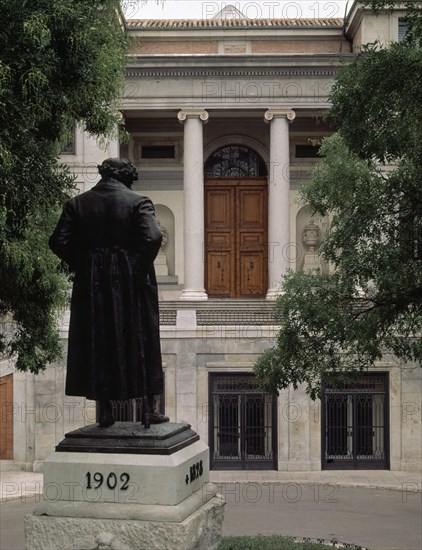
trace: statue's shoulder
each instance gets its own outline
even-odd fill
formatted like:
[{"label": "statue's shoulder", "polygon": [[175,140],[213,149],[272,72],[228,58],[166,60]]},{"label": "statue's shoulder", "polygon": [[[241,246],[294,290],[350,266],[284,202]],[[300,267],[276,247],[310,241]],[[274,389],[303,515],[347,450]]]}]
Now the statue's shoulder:
[{"label": "statue's shoulder", "polygon": [[88,199],[88,198],[93,196],[93,189],[91,189],[77,194],[68,200],[66,204],[71,208],[77,207],[78,203],[82,203]]},{"label": "statue's shoulder", "polygon": [[152,203],[152,200],[147,196],[141,193],[128,189],[128,190],[133,198],[134,201],[140,204],[147,203]]}]

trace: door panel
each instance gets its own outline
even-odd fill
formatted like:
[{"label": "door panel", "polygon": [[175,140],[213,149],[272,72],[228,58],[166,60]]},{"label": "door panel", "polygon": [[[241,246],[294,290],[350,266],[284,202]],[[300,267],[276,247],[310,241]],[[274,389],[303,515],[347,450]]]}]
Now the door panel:
[{"label": "door panel", "polygon": [[253,295],[258,296],[262,296],[263,292],[263,281],[265,270],[263,263],[263,257],[262,253],[245,252],[240,254],[240,296],[249,296]]},{"label": "door panel", "polygon": [[239,230],[252,230],[260,232],[265,232],[266,220],[266,191],[265,187],[259,187],[255,188],[245,187],[247,188],[239,187],[237,195],[237,200],[239,211]]},{"label": "door panel", "polygon": [[253,459],[258,458],[265,458],[266,454],[265,449],[265,439],[266,435],[265,424],[265,396],[257,394],[247,395],[244,397],[245,433],[245,455],[249,458]]},{"label": "door panel", "polygon": [[237,457],[239,453],[240,439],[239,416],[240,396],[229,394],[218,400],[216,411],[218,411],[217,424],[219,428],[216,432],[216,446],[218,457],[223,459],[226,458],[232,459]]},{"label": "door panel", "polygon": [[206,268],[205,273],[207,291],[210,296],[229,297],[264,297],[267,290],[267,189],[266,177],[243,180],[235,178],[222,180],[206,180],[205,191]]},{"label": "door panel", "polygon": [[207,256],[208,270],[208,286],[213,289],[213,292],[218,295],[230,297],[231,287],[230,275],[231,253],[221,251],[217,252],[208,252]]},{"label": "door panel", "polygon": [[348,413],[351,403],[347,395],[328,395],[326,401],[327,437],[327,445],[326,443],[327,454],[331,457],[347,457],[351,451],[348,441],[348,434],[352,428],[348,424]]},{"label": "door panel", "polygon": [[207,205],[207,217],[209,228],[209,230],[220,230],[230,231],[231,229],[233,213],[233,200],[234,190],[230,188],[214,188],[209,190]]},{"label": "door panel", "polygon": [[371,457],[373,454],[373,409],[372,403],[373,399],[373,395],[363,395],[356,398],[356,446],[357,447],[356,452],[359,457]]},{"label": "door panel", "polygon": [[263,234],[247,232],[240,232],[239,237],[240,244],[239,251],[239,296],[260,296],[264,295],[266,291],[267,261],[266,249]]},{"label": "door panel", "polygon": [[234,275],[234,254],[235,250],[234,227],[234,214],[235,192],[234,188],[227,187],[209,188],[205,195],[206,221],[206,270],[205,274],[206,286],[210,290],[212,294],[224,297],[230,297],[232,291]]}]

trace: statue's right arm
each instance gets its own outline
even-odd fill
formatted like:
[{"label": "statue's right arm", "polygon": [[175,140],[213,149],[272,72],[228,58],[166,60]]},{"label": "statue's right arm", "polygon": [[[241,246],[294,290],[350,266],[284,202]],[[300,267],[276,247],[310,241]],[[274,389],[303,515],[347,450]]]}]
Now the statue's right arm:
[{"label": "statue's right arm", "polygon": [[160,249],[162,240],[162,234],[156,220],[154,205],[150,199],[146,197],[142,197],[135,210],[135,233],[139,251],[142,252],[143,260],[146,266],[150,267],[157,255]]},{"label": "statue's right arm", "polygon": [[75,263],[74,252],[74,210],[71,201],[68,201],[65,205],[57,225],[52,235],[49,240],[50,249],[60,258],[66,262],[72,269]]}]

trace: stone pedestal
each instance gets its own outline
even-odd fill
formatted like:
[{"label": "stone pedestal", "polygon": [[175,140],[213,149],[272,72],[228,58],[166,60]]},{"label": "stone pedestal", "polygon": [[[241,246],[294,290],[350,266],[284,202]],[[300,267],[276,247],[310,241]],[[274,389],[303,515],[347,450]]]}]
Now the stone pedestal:
[{"label": "stone pedestal", "polygon": [[313,252],[306,252],[304,258],[303,268],[303,272],[307,274],[311,274],[316,273],[321,270],[322,266],[321,265],[321,260],[317,252],[311,251]]},{"label": "stone pedestal", "polygon": [[313,220],[311,219],[304,229],[302,240],[307,249],[305,253],[303,267],[303,272],[309,274],[316,273],[322,269],[321,260],[318,253],[317,248],[320,241],[320,230]]},{"label": "stone pedestal", "polygon": [[186,549],[216,549],[220,540],[224,502],[209,482],[209,450],[188,424],[167,423],[153,426],[147,431],[139,423],[118,423],[107,429],[90,426],[69,433],[44,463],[44,488],[43,499],[35,508],[33,514],[25,518],[26,550],[95,550]]}]

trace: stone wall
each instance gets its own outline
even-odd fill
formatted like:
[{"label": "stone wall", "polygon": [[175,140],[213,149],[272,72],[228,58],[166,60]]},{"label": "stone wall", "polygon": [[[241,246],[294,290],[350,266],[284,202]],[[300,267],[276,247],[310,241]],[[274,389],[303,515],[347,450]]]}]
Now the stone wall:
[{"label": "stone wall", "polygon": [[[209,420],[208,387],[209,375],[215,373],[240,373],[251,372],[254,361],[267,347],[273,344],[277,329],[271,326],[236,325],[226,326],[195,326],[193,316],[184,315],[184,326],[162,326],[162,351],[165,370],[165,395],[166,413],[176,422],[187,421],[207,444]],[[95,422],[95,403],[83,399],[64,395],[65,362],[50,365],[45,372],[36,377],[32,374],[14,373],[14,461],[17,468],[41,470],[43,461],[68,431]],[[379,363],[374,371],[389,372],[389,421],[391,470],[420,471],[422,442],[421,415],[422,372],[418,365],[402,366],[392,358],[387,357]],[[321,405],[319,401],[311,402],[302,385],[298,390],[287,389],[280,392],[277,402],[278,469],[284,471],[321,470]]]}]

